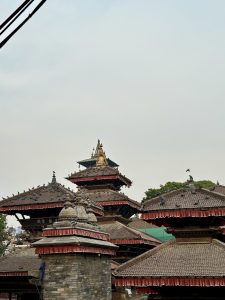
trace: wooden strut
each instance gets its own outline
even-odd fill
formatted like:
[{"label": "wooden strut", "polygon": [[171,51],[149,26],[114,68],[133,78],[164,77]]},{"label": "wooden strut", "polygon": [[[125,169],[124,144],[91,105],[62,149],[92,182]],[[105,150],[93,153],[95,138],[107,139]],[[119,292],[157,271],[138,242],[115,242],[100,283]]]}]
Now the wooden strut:
[{"label": "wooden strut", "polygon": [[[13,37],[16,32],[20,30],[29,19],[34,15],[47,0],[42,0],[26,18],[5,38],[0,44],[0,48],[1,48]],[[10,19],[11,21],[11,17],[9,17]]]}]

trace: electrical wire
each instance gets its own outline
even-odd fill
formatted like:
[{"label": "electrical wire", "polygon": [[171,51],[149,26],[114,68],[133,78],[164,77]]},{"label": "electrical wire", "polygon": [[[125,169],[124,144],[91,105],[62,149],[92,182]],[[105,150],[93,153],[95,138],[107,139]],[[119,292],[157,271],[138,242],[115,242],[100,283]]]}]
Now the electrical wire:
[{"label": "electrical wire", "polygon": [[[47,0],[43,0],[39,2],[39,3],[27,17],[4,39],[2,40],[4,41],[0,42],[0,49],[12,38],[15,33],[21,29],[24,25],[41,7]],[[22,11],[26,6],[27,4],[27,8],[33,1],[34,0],[27,0],[13,13],[0,25],[0,29],[4,27],[10,21],[15,17],[17,19],[16,15]],[[15,21],[14,19],[13,23]]]},{"label": "electrical wire", "polygon": [[0,26],[0,30],[2,30],[14,16],[18,14],[24,7],[25,6],[30,2],[30,0],[26,0],[10,15]]},{"label": "electrical wire", "polygon": [[31,4],[32,4],[34,0],[30,0],[26,6],[12,19],[12,21],[7,24],[8,25],[4,27],[4,29],[0,32],[0,36],[14,23],[17,19],[30,5]]}]

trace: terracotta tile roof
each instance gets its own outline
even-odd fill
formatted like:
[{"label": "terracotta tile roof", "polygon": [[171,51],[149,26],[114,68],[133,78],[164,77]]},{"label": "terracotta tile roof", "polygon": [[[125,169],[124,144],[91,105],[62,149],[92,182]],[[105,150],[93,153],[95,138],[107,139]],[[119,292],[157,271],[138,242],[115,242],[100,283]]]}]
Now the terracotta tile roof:
[{"label": "terracotta tile roof", "polygon": [[[68,196],[72,202],[73,202],[76,197],[76,193],[57,182],[51,182],[51,183],[33,188],[29,190],[19,194],[0,201],[0,209],[6,207],[15,207],[15,211],[17,206],[24,206],[51,203],[61,203],[63,207],[64,202],[68,200]],[[92,208],[99,212],[104,210],[102,206],[92,202]]]},{"label": "terracotta tile roof", "polygon": [[118,175],[120,174],[118,170],[118,169],[107,166],[103,166],[105,167],[95,167],[87,168],[83,170],[76,172],[75,172],[68,177],[74,178],[87,177],[97,176],[114,175]]},{"label": "terracotta tile roof", "polygon": [[215,185],[214,187],[210,189],[211,191],[225,195],[225,186],[221,185]]},{"label": "terracotta tile roof", "polygon": [[194,191],[181,189],[174,191],[170,192],[144,202],[143,207],[143,211],[152,211],[175,210],[190,209],[211,208],[225,208],[225,196],[221,194],[210,191],[209,190],[201,189]]},{"label": "terracotta tile roof", "polygon": [[70,175],[69,175],[67,179],[83,178],[87,177],[104,176],[119,176],[123,178],[128,182],[131,184],[131,181],[125,176],[120,173],[117,168],[115,168],[108,166],[105,166],[101,167],[92,167],[76,172],[75,172]]},{"label": "terracotta tile roof", "polygon": [[121,265],[114,274],[119,277],[143,277],[147,278],[154,277],[225,277],[225,244],[217,240],[212,240],[212,243],[183,243],[169,242],[161,245]]},{"label": "terracotta tile roof", "polygon": [[27,205],[44,203],[65,202],[69,194],[70,195],[72,200],[75,194],[74,192],[66,188],[62,185],[58,183],[49,183],[48,185],[44,185],[36,187],[24,192],[17,195],[13,195],[12,197],[0,201],[0,207],[8,206]]},{"label": "terracotta tile roof", "polygon": [[35,254],[35,250],[33,248],[27,247],[29,248],[21,248],[17,249],[12,253],[1,258],[0,259],[0,276],[4,276],[4,273],[19,272],[17,273],[23,272],[27,272],[29,276],[33,276],[38,277],[40,264],[41,264],[41,259]]},{"label": "terracotta tile roof", "polygon": [[102,190],[98,189],[100,190],[85,190],[85,192],[91,201],[101,203],[101,202],[116,201],[127,201],[134,204],[138,207],[140,208],[141,206],[142,205],[138,202],[131,199],[123,193],[115,191],[110,189],[106,189]]},{"label": "terracotta tile roof", "polygon": [[134,229],[142,229],[153,228],[157,228],[157,226],[151,223],[149,223],[136,217],[132,218],[129,220],[131,221],[127,226]]},{"label": "terracotta tile roof", "polygon": [[153,245],[157,245],[161,243],[159,240],[149,235],[134,229],[128,227],[120,222],[116,221],[112,222],[98,225],[106,232],[110,234],[110,239],[113,243],[114,240],[142,240],[144,244],[144,242],[152,243]]}]

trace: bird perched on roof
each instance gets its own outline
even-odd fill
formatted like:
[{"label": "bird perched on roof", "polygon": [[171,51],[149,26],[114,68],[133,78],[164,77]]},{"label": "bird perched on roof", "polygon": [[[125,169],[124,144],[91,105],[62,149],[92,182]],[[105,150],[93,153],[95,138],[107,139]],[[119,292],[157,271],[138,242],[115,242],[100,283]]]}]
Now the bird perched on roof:
[{"label": "bird perched on roof", "polygon": [[193,182],[194,181],[192,176],[190,174],[189,176],[189,182]]}]

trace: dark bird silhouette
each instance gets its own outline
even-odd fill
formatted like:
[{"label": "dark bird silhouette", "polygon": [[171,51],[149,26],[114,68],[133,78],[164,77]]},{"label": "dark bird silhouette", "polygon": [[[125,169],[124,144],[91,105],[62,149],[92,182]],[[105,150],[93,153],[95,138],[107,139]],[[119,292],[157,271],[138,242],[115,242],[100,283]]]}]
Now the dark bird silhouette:
[{"label": "dark bird silhouette", "polygon": [[186,172],[190,172],[190,169],[187,169]]},{"label": "dark bird silhouette", "polygon": [[193,182],[193,178],[190,174],[189,176],[189,181],[192,182]]}]

